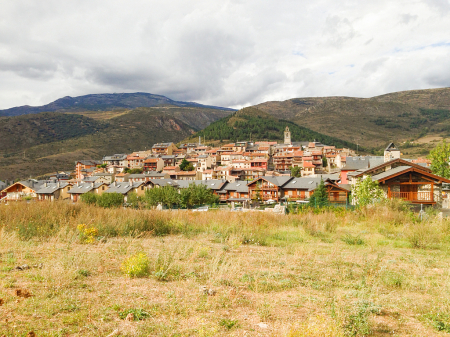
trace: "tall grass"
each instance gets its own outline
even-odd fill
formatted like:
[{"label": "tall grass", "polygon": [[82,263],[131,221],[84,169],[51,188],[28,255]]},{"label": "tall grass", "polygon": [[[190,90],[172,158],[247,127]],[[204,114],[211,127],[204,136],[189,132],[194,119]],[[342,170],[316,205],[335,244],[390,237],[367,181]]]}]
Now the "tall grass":
[{"label": "tall grass", "polygon": [[352,232],[363,240],[364,233],[378,233],[390,240],[404,240],[414,248],[438,248],[442,245],[450,243],[450,226],[449,221],[430,216],[422,222],[412,213],[396,204],[367,208],[361,210],[329,209],[319,213],[311,211],[293,215],[281,216],[264,212],[233,213],[226,211],[203,212],[139,210],[120,208],[103,208],[82,203],[74,204],[63,202],[42,202],[26,203],[18,202],[0,206],[0,226],[8,232],[14,232],[23,240],[50,238],[58,233],[76,232],[77,225],[83,224],[96,229],[99,237],[136,236],[146,235],[159,236],[181,234],[190,237],[201,233],[213,234],[216,242],[226,242],[232,237],[244,244],[271,245],[279,246],[294,242],[302,242],[304,235],[322,238],[324,240],[333,236],[337,238],[348,237],[348,233]]}]

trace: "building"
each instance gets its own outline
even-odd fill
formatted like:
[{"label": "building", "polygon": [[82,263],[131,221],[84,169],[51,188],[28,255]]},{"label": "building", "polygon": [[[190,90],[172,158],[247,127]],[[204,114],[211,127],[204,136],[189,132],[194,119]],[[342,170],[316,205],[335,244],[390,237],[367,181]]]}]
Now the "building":
[{"label": "building", "polygon": [[[154,144],[152,148],[152,152],[153,154],[162,155],[172,155],[174,151],[178,149],[172,142],[168,142],[170,143],[160,143]],[[195,147],[197,146],[196,144]]]},{"label": "building", "polygon": [[86,182],[80,183],[79,181],[77,184],[73,185],[71,189],[67,193],[71,195],[70,196],[72,202],[78,202],[83,194],[91,192],[92,193],[96,193],[94,194],[100,195],[108,189],[108,185],[104,183],[90,182]]},{"label": "building", "polygon": [[59,200],[65,200],[70,199],[70,194],[68,193],[71,189],[73,183],[63,182],[54,182],[48,183],[46,182],[36,191],[37,199],[41,201],[44,200],[52,201]]},{"label": "building", "polygon": [[89,175],[87,170],[91,170],[90,171],[89,173],[93,172],[97,166],[102,164],[102,162],[101,161],[93,160],[80,160],[75,162],[75,177],[78,181]]},{"label": "building", "polygon": [[164,168],[165,161],[161,158],[148,158],[144,160],[143,165],[143,170],[144,172],[148,172],[152,171],[161,172]]}]

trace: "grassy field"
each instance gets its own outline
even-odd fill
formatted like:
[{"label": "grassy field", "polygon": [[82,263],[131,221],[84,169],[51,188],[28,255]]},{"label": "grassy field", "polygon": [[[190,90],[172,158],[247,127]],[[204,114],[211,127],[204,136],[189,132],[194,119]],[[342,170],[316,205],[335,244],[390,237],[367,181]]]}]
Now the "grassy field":
[{"label": "grassy field", "polygon": [[450,222],[431,215],[422,221],[396,204],[357,211],[332,210],[283,216],[259,212],[250,213],[130,210],[126,209],[108,209],[62,203],[17,203],[0,207],[0,336],[293,336],[440,336],[450,333]]}]

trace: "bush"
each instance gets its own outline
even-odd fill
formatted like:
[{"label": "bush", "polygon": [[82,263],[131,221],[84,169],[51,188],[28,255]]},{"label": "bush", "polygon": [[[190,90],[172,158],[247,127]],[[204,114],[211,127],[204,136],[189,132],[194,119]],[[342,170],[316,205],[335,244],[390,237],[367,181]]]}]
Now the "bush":
[{"label": "bush", "polygon": [[83,194],[82,193],[80,200],[81,198],[81,201],[89,205],[92,205],[97,203],[98,195],[92,192],[87,193]]},{"label": "bush", "polygon": [[104,208],[119,207],[123,205],[124,199],[123,195],[119,193],[103,193],[103,194],[97,197],[97,205]]},{"label": "bush", "polygon": [[146,253],[138,253],[131,256],[126,259],[122,264],[121,269],[127,276],[132,277],[145,277],[149,275],[150,269],[149,265],[150,261]]}]

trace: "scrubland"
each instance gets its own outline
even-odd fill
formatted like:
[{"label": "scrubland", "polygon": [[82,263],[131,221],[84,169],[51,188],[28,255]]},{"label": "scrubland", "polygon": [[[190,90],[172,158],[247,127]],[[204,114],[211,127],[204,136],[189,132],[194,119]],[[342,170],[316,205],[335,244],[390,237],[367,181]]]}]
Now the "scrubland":
[{"label": "scrubland", "polygon": [[339,209],[306,211],[299,214],[283,216],[260,212],[238,213],[223,211],[204,212],[109,209],[55,202],[51,203],[14,203],[0,206],[0,336],[59,336],[372,336],[441,336],[450,332],[450,221],[430,214],[422,220],[399,205],[392,204],[354,211]]}]

